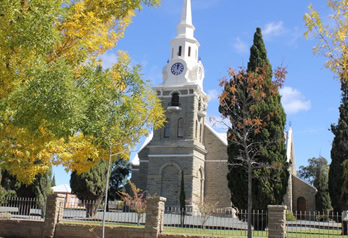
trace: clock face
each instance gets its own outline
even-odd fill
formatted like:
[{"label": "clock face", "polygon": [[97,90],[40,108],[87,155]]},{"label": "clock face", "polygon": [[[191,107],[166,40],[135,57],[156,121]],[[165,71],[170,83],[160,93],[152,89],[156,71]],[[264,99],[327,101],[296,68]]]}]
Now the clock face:
[{"label": "clock face", "polygon": [[177,75],[181,74],[184,70],[184,65],[181,63],[176,63],[172,65],[171,70],[172,74]]}]

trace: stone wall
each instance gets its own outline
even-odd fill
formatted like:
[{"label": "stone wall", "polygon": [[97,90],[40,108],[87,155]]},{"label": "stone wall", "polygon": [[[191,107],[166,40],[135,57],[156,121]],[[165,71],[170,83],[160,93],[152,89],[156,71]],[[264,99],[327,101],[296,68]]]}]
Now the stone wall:
[{"label": "stone wall", "polygon": [[42,221],[37,221],[15,220],[1,220],[0,218],[0,237],[45,237],[43,232],[44,222]]},{"label": "stone wall", "polygon": [[[25,238],[40,237],[46,238],[55,237],[80,237],[89,238],[100,237],[102,234],[102,229],[101,225],[78,224],[62,223],[64,196],[53,194],[48,197],[45,221],[10,220],[10,218],[0,219],[0,237],[21,237]],[[146,220],[145,228],[137,227],[128,228],[126,227],[105,226],[105,237],[130,238],[157,238],[163,228],[164,206],[166,199],[161,197],[153,197],[147,199]]]},{"label": "stone wall", "polygon": [[205,198],[206,202],[213,203],[219,201],[218,207],[231,207],[230,192],[228,186],[228,182],[226,177],[228,172],[227,162],[228,158],[227,151],[227,145],[223,142],[220,139],[207,125],[205,129],[204,141],[206,148],[208,152],[206,156],[205,165]]}]

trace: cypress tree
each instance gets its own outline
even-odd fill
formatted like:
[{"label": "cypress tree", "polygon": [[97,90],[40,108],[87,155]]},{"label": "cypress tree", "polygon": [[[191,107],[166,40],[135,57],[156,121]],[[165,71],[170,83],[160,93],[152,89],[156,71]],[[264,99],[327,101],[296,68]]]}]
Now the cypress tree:
[{"label": "cypress tree", "polygon": [[331,201],[329,194],[328,185],[328,175],[329,167],[325,158],[320,156],[319,158],[314,158],[308,159],[308,166],[300,166],[300,169],[298,173],[298,176],[317,188],[317,192],[315,196],[316,206],[316,210],[322,212],[322,211],[327,212],[332,210]]},{"label": "cypress tree", "polygon": [[109,186],[108,197],[108,201],[113,200],[120,199],[120,197],[118,193],[120,191],[126,191],[125,186],[127,182],[127,178],[128,178],[131,171],[131,165],[129,161],[125,159],[119,158],[118,159],[114,161],[111,169]]},{"label": "cypress tree", "polygon": [[316,205],[316,209],[317,211],[328,212],[332,210],[331,201],[329,194],[328,185],[328,169],[327,160],[322,157],[318,159],[322,161],[320,161],[320,166],[318,166],[316,173],[316,177],[314,180],[313,185],[317,188],[318,192],[317,192],[315,197]]},{"label": "cypress tree", "polygon": [[51,187],[52,187],[56,186],[56,182],[55,175],[53,175],[51,183]]},{"label": "cypress tree", "polygon": [[86,200],[86,217],[93,217],[96,213],[98,207],[103,199],[105,191],[105,187],[107,170],[108,165],[106,161],[101,160],[96,166],[92,167],[90,171],[82,173],[80,175],[75,172],[71,173],[70,185],[73,193],[77,195],[80,200]]},{"label": "cypress tree", "polygon": [[347,192],[348,188],[344,178],[344,170],[343,165],[348,159],[348,87],[347,83],[342,80],[341,84],[341,88],[342,94],[341,104],[339,108],[339,115],[338,124],[331,124],[331,130],[334,135],[331,152],[331,162],[329,170],[329,190],[332,204],[334,211],[340,213],[344,210],[348,209],[347,199],[348,201]]},{"label": "cypress tree", "polygon": [[[252,185],[253,209],[258,210],[266,210],[268,205],[277,204],[281,204],[287,189],[289,175],[288,170],[284,137],[284,131],[286,116],[280,101],[280,96],[278,92],[276,95],[269,95],[266,99],[260,106],[254,109],[254,113],[258,114],[263,121],[268,124],[263,128],[259,134],[254,135],[254,141],[260,144],[260,148],[261,153],[259,157],[259,161],[269,165],[276,164],[280,165],[280,169],[254,169]],[[231,200],[233,205],[241,209],[247,208],[247,185],[248,177],[246,171],[234,166],[229,166],[229,172],[227,176],[229,186],[231,193]],[[256,72],[257,68],[267,67],[267,80],[272,82],[272,68],[267,57],[267,52],[262,37],[261,29],[257,28],[254,37],[253,45],[250,50],[250,57],[247,70],[248,73]],[[240,154],[237,144],[229,143],[228,150],[229,160],[229,164],[238,163],[236,159]],[[265,83],[264,92],[268,94],[267,84]],[[264,115],[274,115],[268,118]],[[269,144],[270,140],[273,143]]]}]

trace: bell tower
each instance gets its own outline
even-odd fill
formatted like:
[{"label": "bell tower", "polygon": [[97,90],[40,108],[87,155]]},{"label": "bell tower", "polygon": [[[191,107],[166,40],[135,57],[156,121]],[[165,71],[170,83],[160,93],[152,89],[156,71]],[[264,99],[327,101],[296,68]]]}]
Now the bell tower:
[{"label": "bell tower", "polygon": [[[204,185],[205,157],[207,153],[203,140],[204,134],[206,111],[207,105],[209,98],[203,90],[204,68],[199,57],[199,43],[194,36],[194,32],[195,28],[192,23],[191,0],[184,0],[181,18],[177,30],[177,35],[170,43],[170,57],[168,62],[163,69],[163,80],[161,84],[153,88],[157,92],[157,96],[161,99],[164,110],[165,108],[166,122],[163,128],[156,130],[150,143],[139,153],[140,159],[140,163],[146,164],[147,175],[145,176],[144,172],[139,171],[142,188],[148,190],[149,195],[156,194],[167,198],[167,206],[177,206],[180,204],[179,200],[181,181],[181,173],[184,173],[184,179],[186,199],[192,201],[189,205],[193,206],[203,200],[204,196]],[[140,168],[145,169],[144,164]]]},{"label": "bell tower", "polygon": [[194,36],[194,32],[195,28],[192,23],[191,2],[190,0],[184,0],[184,3],[180,22],[177,28],[177,35],[170,43],[170,59],[168,63],[163,70],[163,86],[167,86],[192,85],[194,84],[199,86],[203,91],[204,68],[199,58],[199,43]]}]

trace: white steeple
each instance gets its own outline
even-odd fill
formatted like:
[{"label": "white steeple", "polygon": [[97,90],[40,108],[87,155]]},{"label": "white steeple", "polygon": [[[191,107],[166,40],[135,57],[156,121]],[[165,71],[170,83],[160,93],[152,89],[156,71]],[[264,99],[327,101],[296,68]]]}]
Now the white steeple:
[{"label": "white steeple", "polygon": [[191,4],[191,0],[184,0],[184,3],[182,13],[181,20],[178,26],[177,27],[178,35],[177,33],[177,38],[184,38],[191,39],[195,39],[193,35],[194,33],[195,28],[192,24],[192,17]]},{"label": "white steeple", "polygon": [[203,66],[198,56],[198,49],[200,45],[198,41],[195,39],[194,34],[195,27],[193,26],[192,21],[191,0],[184,0],[180,22],[177,27],[177,35],[170,43],[171,46],[170,59],[168,63],[163,70],[163,86],[169,87],[176,86],[181,86],[198,85],[203,91],[203,86],[204,70]]}]

